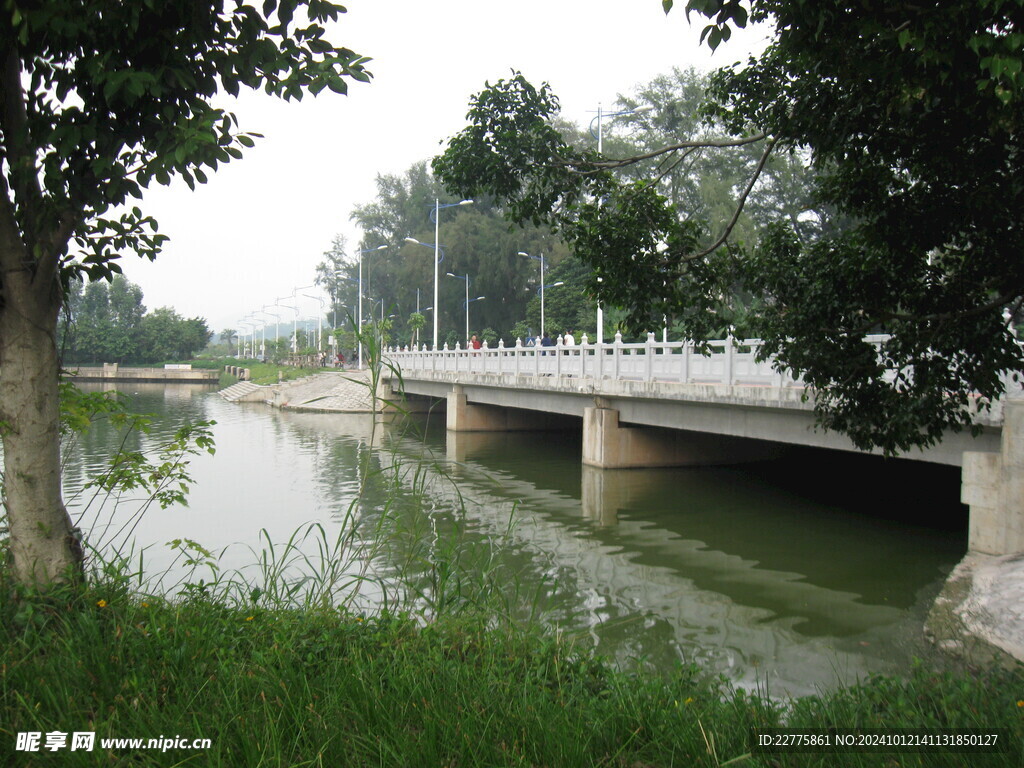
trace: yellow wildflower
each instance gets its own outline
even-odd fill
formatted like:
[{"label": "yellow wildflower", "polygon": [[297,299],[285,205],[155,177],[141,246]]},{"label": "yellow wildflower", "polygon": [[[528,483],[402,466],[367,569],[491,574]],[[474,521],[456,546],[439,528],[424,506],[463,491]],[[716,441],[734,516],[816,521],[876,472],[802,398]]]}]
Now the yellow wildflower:
[{"label": "yellow wildflower", "polygon": [[108,604],[106,600],[102,599],[96,603],[99,608],[105,608]]}]

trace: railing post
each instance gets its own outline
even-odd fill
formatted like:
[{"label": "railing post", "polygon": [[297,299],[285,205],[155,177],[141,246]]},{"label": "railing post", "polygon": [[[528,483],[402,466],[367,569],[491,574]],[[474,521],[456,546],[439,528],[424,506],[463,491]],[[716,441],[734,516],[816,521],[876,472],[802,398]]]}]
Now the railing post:
[{"label": "railing post", "polygon": [[588,355],[588,337],[585,332],[581,334],[579,357],[580,359],[580,369],[579,374],[581,378],[586,376],[586,363]]},{"label": "railing post", "polygon": [[690,377],[690,358],[692,347],[692,343],[688,340],[684,340],[682,350],[681,352],[682,356],[681,383],[689,383]]},{"label": "railing post", "polygon": [[563,340],[561,336],[558,336],[555,346],[555,376],[561,376],[562,362],[562,355],[564,348]]},{"label": "railing post", "polygon": [[734,340],[730,332],[725,340],[724,355],[725,353],[724,364],[724,382],[726,386],[733,386],[734,345],[733,347]]},{"label": "railing post", "polygon": [[654,348],[655,340],[655,336],[653,332],[648,332],[645,347],[644,380],[650,382],[653,378],[653,356],[655,352]]},{"label": "railing post", "polygon": [[613,344],[613,371],[612,376],[613,380],[618,380],[620,377],[620,360],[622,349],[622,337],[620,331],[616,331]]}]

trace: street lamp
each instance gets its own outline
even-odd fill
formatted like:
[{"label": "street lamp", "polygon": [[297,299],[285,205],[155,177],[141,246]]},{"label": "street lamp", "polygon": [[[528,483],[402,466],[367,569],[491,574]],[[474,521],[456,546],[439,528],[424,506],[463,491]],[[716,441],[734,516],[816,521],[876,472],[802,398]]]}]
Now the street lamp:
[{"label": "street lamp", "polygon": [[[540,336],[544,337],[545,317],[545,298],[544,291],[546,286],[544,284],[544,269],[545,261],[543,255],[537,256],[533,256],[525,252],[518,252],[518,255],[530,258],[540,262],[540,286],[539,293],[541,300],[541,317]],[[552,285],[561,285],[564,283],[560,282]]]},{"label": "street lamp", "polygon": [[[348,277],[342,270],[338,270],[333,273],[333,280],[331,281],[332,293],[332,322],[334,327],[337,327],[337,312],[339,288],[342,281],[357,284],[358,280]],[[347,309],[347,305],[341,304],[339,305]]]},{"label": "street lamp", "polygon": [[[430,248],[435,250],[435,286],[434,290],[435,300],[435,306],[437,306],[436,299],[438,294],[437,285],[437,265],[445,260],[445,252],[443,246],[439,247],[433,244],[424,243],[412,237],[406,237],[405,242],[419,245]],[[437,350],[437,317],[435,314],[434,329],[435,336],[434,343],[434,349]]]},{"label": "street lamp", "polygon": [[462,280],[465,282],[465,296],[466,296],[464,304],[466,312],[466,316],[465,339],[468,346],[469,338],[469,302],[470,304],[469,294],[470,282],[468,274],[464,275],[458,275],[447,271],[447,276]]},{"label": "street lamp", "polygon": [[[287,309],[292,309],[296,314],[296,324],[297,322],[297,316],[298,310],[297,306],[287,305],[280,303],[280,298],[289,298],[287,297],[280,297],[275,299],[275,304],[270,306],[275,306]],[[275,345],[280,337],[280,319],[279,317],[275,329]]]},{"label": "street lamp", "polygon": [[358,286],[359,295],[357,308],[359,320],[358,359],[358,369],[363,370],[362,320],[363,318],[363,309],[362,305],[363,293],[363,268],[363,254],[376,251],[384,250],[388,248],[387,243],[373,248],[360,250],[358,254],[359,273]]},{"label": "street lamp", "polygon": [[[261,349],[261,358],[266,358],[265,341],[265,334],[267,322],[264,318],[262,326]],[[267,312],[265,309],[266,305],[264,305],[262,309],[255,312],[257,313],[276,318],[279,323],[280,316],[276,314]]]},{"label": "street lamp", "polygon": [[[591,135],[596,137],[598,143],[597,150],[599,156],[603,151],[603,118],[609,118],[646,112],[652,109],[652,105],[642,105],[637,108],[608,113],[603,112],[601,103],[599,103],[596,117],[591,121],[590,128]],[[603,344],[603,310],[599,297],[597,303],[597,344]],[[597,131],[595,135],[594,128],[595,121],[597,125]],[[597,282],[601,282],[600,276]]]},{"label": "street lamp", "polygon": [[[248,334],[254,334],[255,326],[251,320],[243,319],[238,322],[239,327],[246,326],[249,328]],[[240,356],[245,358],[246,350],[244,336],[240,336]],[[249,318],[248,314],[245,318]]]},{"label": "street lamp", "polygon": [[299,313],[298,310],[298,291],[315,287],[315,284],[311,284],[306,286],[301,286],[293,288],[292,298],[296,303],[293,330],[292,348],[293,354],[297,354],[298,350],[297,345],[297,325]]},{"label": "street lamp", "polygon": [[466,348],[469,348],[470,345],[468,336],[469,320],[469,305],[474,302],[483,300],[487,297],[484,296],[480,296],[472,299],[467,298],[464,303],[465,309],[466,322],[467,334],[467,340]]},{"label": "street lamp", "polygon": [[[435,244],[430,246],[412,238],[406,238],[407,241],[435,248],[434,270],[434,307],[439,306],[439,267],[441,252],[439,236],[439,214],[441,209],[469,205],[475,201],[468,199],[455,203],[441,205],[439,199],[435,199],[435,206],[431,216],[435,224]],[[438,314],[435,310],[433,326],[433,347],[436,352],[438,348],[439,333],[438,322]]]},{"label": "street lamp", "polygon": [[544,290],[556,287],[564,286],[564,281],[558,281],[553,283],[544,285],[543,283],[537,290],[537,294],[541,299],[541,324],[540,337],[543,338],[544,334]]},{"label": "street lamp", "polygon": [[318,315],[317,353],[321,352],[322,328],[323,306],[323,298],[317,295],[307,294],[302,294],[303,296],[317,300],[320,306],[320,311]]}]

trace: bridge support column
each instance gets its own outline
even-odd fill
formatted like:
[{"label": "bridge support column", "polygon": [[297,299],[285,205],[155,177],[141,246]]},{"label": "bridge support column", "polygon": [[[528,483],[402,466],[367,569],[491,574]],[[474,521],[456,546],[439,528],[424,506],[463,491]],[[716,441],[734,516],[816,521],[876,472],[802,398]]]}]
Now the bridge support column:
[{"label": "bridge support column", "polygon": [[619,424],[619,412],[613,408],[594,407],[585,409],[583,420],[583,464],[606,469],[646,468],[678,466],[694,466],[736,463],[773,457],[778,454],[773,444],[713,434],[664,429],[653,427],[624,427]]},{"label": "bridge support column", "polygon": [[1008,399],[1003,402],[1004,416],[1000,452],[964,452],[961,500],[970,507],[968,547],[970,551],[994,555],[1006,555],[1024,552],[1024,399]]},{"label": "bridge support column", "polygon": [[446,406],[447,429],[455,432],[494,431],[525,431],[548,430],[557,428],[546,413],[490,405],[470,404],[461,386],[456,385],[453,391],[448,394]]}]

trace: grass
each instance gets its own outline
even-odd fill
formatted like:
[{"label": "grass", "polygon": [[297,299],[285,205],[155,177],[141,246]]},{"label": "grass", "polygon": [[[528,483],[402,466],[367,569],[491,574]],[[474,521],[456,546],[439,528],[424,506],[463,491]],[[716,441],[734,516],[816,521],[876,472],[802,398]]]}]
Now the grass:
[{"label": "grass", "polygon": [[[918,665],[905,680],[878,677],[858,686],[785,704],[740,691],[689,666],[667,673],[619,670],[554,633],[517,625],[487,610],[436,614],[430,622],[388,611],[363,616],[316,599],[289,608],[244,584],[225,588],[194,581],[173,597],[139,595],[123,567],[95,574],[86,588],[62,596],[6,599],[0,610],[0,760],[5,764],[175,766],[620,766],[624,768],[663,766],[1020,766],[1024,760],[1024,676],[1019,671],[941,672]],[[750,729],[783,724],[791,727],[964,727],[1006,729],[1010,751],[999,754],[750,753]],[[14,752],[17,733],[94,731],[97,738],[209,738],[209,749],[154,751],[96,746],[93,752],[62,750],[59,754]]]},{"label": "grass", "polygon": [[[262,385],[275,384],[280,380],[291,380],[317,373],[334,370],[330,368],[307,368],[269,363],[265,363],[252,359],[238,359],[229,358],[218,361],[203,361],[201,367],[196,361],[192,363],[194,367],[217,368],[223,369],[227,364],[250,369],[250,381]],[[222,371],[219,383],[222,388],[238,382],[238,378]]]}]

